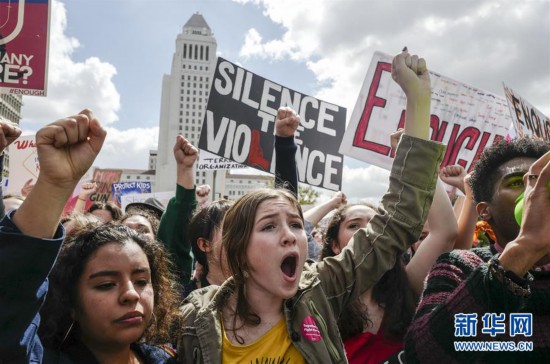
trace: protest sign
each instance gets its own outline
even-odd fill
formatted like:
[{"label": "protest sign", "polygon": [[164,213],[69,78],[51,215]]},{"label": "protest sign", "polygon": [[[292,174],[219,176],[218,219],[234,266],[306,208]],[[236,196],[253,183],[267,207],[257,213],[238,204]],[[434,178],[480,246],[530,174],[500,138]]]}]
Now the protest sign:
[{"label": "protest sign", "polygon": [[224,59],[219,56],[213,80],[199,142],[199,148],[235,162],[267,172],[274,173],[274,124],[278,107],[289,106],[298,112],[301,118],[301,124],[295,136],[298,147],[296,155],[299,180],[304,183],[332,190],[340,190],[342,176],[343,158],[338,150],[345,127],[346,112],[345,108],[302,94],[259,76]]},{"label": "protest sign", "polygon": [[135,181],[128,181],[126,182],[112,183],[112,194],[114,198],[115,203],[119,206],[121,206],[121,196],[128,194],[132,194],[151,193],[151,182]]},{"label": "protest sign", "polygon": [[27,180],[32,179],[36,182],[40,169],[35,141],[35,136],[21,136],[9,146],[9,183],[6,189],[6,193],[21,194],[21,189]]},{"label": "protest sign", "polygon": [[112,201],[113,198],[112,193],[112,184],[120,181],[122,170],[116,169],[96,169],[94,173],[93,181],[96,182],[97,186],[96,192],[89,196],[92,202],[103,202]]},{"label": "protest sign", "polygon": [[[71,196],[65,205],[63,212],[63,216],[69,216],[73,211],[77,202],[82,188],[82,184],[92,181],[96,168],[92,166],[87,172],[83,175],[73,191]],[[84,209],[86,211],[90,208],[92,204],[94,204],[88,198],[85,202]]]},{"label": "protest sign", "polygon": [[170,199],[175,196],[175,191],[169,191],[165,192],[157,192],[149,193],[133,194],[121,195],[121,207],[124,212],[128,204],[138,202],[143,202],[149,198],[154,198],[158,200],[162,205],[166,207]]},{"label": "protest sign", "polygon": [[25,95],[46,96],[47,78],[50,4],[50,0],[26,0],[12,1],[0,0],[0,93],[7,93],[17,95]]},{"label": "protest sign", "polygon": [[[506,137],[508,128],[511,122],[505,99],[496,95],[451,79],[434,72],[430,71],[432,92],[430,126],[430,138],[448,145],[442,166],[459,164],[469,171],[485,147]],[[400,87],[391,79],[391,64],[393,57],[376,51],[370,65],[340,148],[341,153],[389,170],[392,164],[392,153],[390,145],[390,135],[400,127],[404,127],[406,98]]]},{"label": "protest sign", "polygon": [[536,137],[550,142],[550,119],[541,112],[525,99],[512,89],[503,84],[505,94],[512,118],[517,137]]},{"label": "protest sign", "polygon": [[199,161],[197,162],[196,169],[200,171],[214,170],[237,169],[243,169],[248,167],[246,166],[235,162],[229,159],[221,157],[204,150],[200,150],[199,157]]}]

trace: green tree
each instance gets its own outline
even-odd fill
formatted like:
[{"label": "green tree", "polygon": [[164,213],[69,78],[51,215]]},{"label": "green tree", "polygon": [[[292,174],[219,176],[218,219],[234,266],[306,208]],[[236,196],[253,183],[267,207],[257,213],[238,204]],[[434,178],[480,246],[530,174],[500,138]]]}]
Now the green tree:
[{"label": "green tree", "polygon": [[[301,205],[315,205],[320,194],[319,192],[315,190],[312,186],[304,184],[299,183],[298,190],[298,200]],[[267,188],[275,188],[275,182],[273,178],[268,181]]]},{"label": "green tree", "polygon": [[319,197],[320,193],[313,188],[312,186],[308,185],[299,185],[298,190],[299,203],[302,205],[315,205],[318,197]]}]

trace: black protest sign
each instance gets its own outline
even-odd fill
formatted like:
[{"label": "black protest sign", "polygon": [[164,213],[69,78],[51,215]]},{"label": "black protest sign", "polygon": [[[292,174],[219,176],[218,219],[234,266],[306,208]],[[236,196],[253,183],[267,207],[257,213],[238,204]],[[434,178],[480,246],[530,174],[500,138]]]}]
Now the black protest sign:
[{"label": "black protest sign", "polygon": [[342,107],[297,92],[259,76],[220,57],[219,56],[210,93],[199,142],[199,148],[228,159],[267,172],[274,173],[274,124],[278,108],[288,106],[297,111],[301,118],[301,124],[295,136],[298,147],[296,158],[300,182],[332,190],[341,189],[343,157],[338,151],[345,129],[346,109]]}]

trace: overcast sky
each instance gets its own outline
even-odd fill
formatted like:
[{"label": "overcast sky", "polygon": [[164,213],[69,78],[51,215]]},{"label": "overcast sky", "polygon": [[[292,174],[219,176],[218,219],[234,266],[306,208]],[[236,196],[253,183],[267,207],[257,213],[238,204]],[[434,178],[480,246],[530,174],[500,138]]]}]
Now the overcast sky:
[{"label": "overcast sky", "polygon": [[[349,118],[374,51],[395,54],[406,45],[410,51],[426,58],[429,68],[446,76],[503,96],[502,82],[507,84],[545,114],[550,116],[550,1],[486,0],[408,1],[376,0],[186,0],[68,0],[52,2],[48,98],[24,97],[21,127],[28,132],[37,130],[41,125],[88,107],[96,113],[109,130],[107,142],[95,165],[105,168],[147,168],[148,151],[157,145],[162,75],[169,73],[177,35],[194,12],[200,12],[213,31],[218,43],[218,54],[266,78],[296,90],[345,107]],[[352,197],[379,197],[386,188],[387,172],[375,167],[348,161],[344,171],[343,191]]]}]

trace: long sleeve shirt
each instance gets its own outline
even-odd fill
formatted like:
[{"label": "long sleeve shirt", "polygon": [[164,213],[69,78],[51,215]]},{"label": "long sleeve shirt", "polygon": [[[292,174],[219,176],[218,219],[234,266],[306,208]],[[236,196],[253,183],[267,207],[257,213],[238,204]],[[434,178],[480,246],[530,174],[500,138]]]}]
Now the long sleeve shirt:
[{"label": "long sleeve shirt", "polygon": [[[476,362],[503,363],[550,363],[550,271],[530,271],[535,280],[530,284],[531,294],[528,298],[515,295],[491,274],[488,262],[497,253],[495,249],[486,247],[468,250],[457,250],[441,255],[429,274],[423,295],[414,319],[405,338],[406,363],[472,363]],[[506,348],[518,347],[519,342],[533,342],[533,351],[461,351],[456,342],[500,342]],[[517,334],[511,337],[512,323],[514,314],[532,314],[532,336]],[[472,327],[466,325],[476,319]],[[514,329],[526,328],[522,326]]]}]

